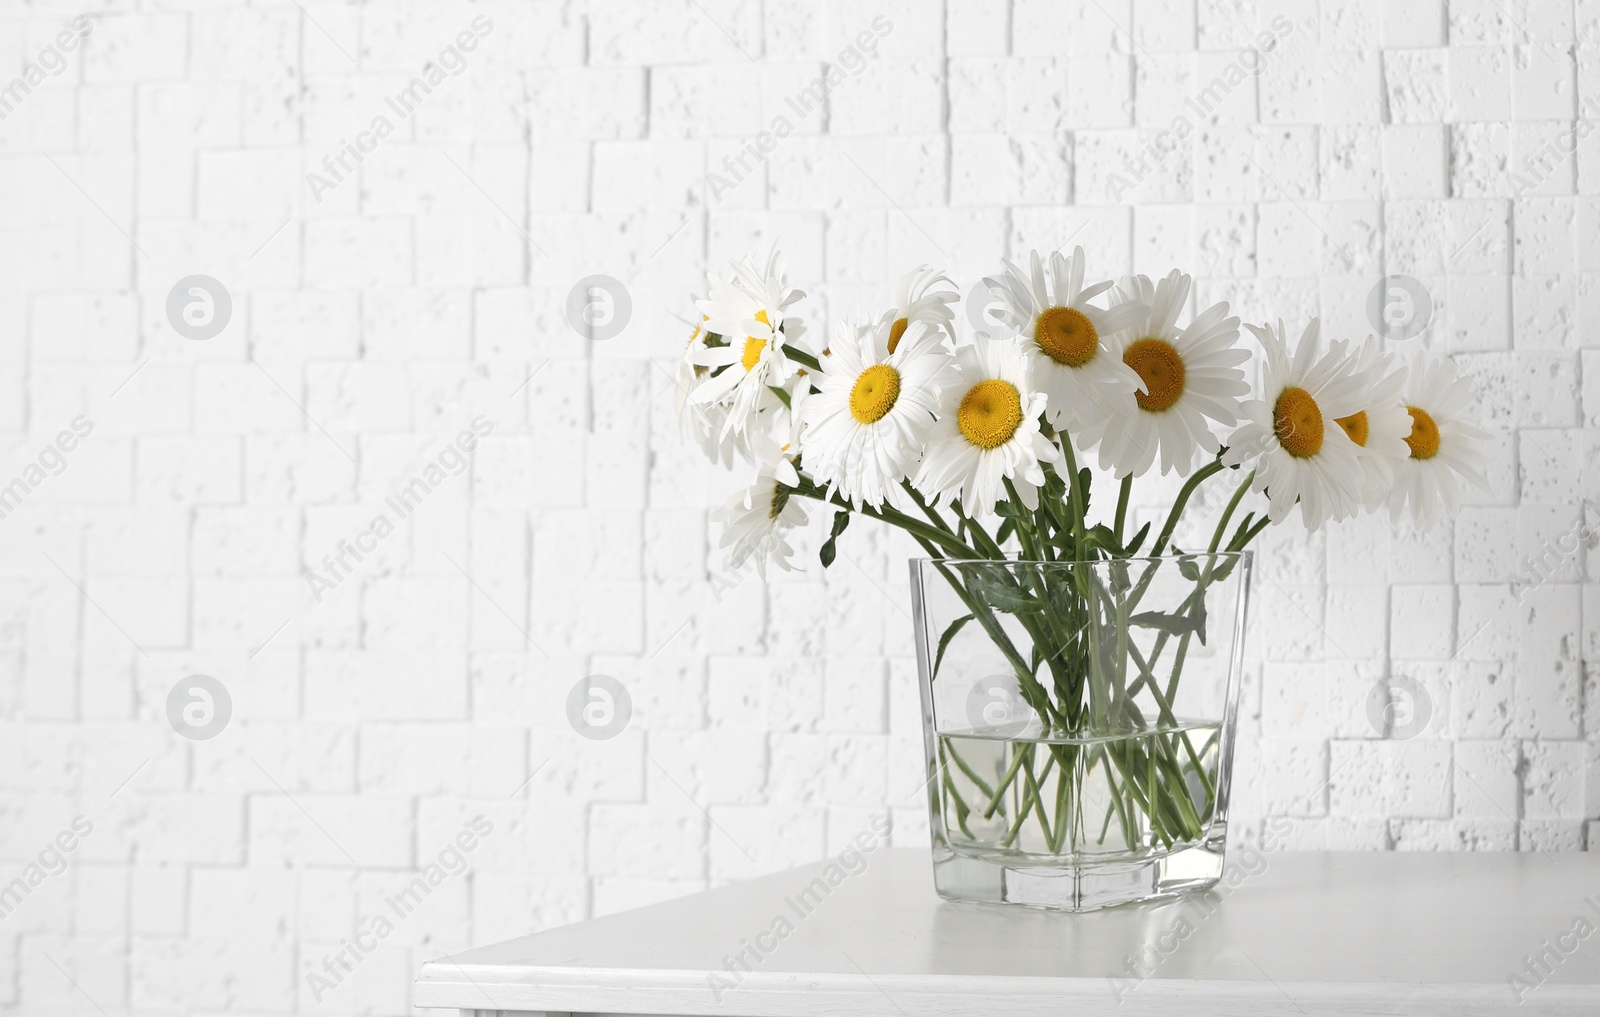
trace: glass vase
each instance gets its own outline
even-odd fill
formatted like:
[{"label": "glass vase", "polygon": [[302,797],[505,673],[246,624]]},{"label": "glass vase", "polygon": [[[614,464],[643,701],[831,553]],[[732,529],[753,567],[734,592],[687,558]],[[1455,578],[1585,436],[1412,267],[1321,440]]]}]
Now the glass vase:
[{"label": "glass vase", "polygon": [[946,899],[1081,911],[1172,895],[1213,885],[1222,874],[1251,552],[1189,554],[1090,562],[913,559],[911,575],[922,701],[936,889]]}]

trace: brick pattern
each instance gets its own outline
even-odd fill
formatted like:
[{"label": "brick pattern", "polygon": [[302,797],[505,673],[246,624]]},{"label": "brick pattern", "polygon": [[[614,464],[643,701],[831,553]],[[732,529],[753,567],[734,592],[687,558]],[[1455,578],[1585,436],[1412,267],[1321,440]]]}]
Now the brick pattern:
[{"label": "brick pattern", "polygon": [[[1435,318],[1418,342],[1453,355],[1479,386],[1478,411],[1494,436],[1491,481],[1451,524],[1422,535],[1381,518],[1262,538],[1235,790],[1240,828],[1286,814],[1300,847],[1575,851],[1600,837],[1600,135],[1600,3],[1472,0],[964,0],[786,4],[736,0],[269,3],[101,0],[91,9],[41,0],[0,13],[0,61],[28,85],[0,92],[0,483],[28,481],[0,524],[0,875],[41,877],[0,923],[0,1013],[404,1013],[420,959],[818,858],[889,806],[900,844],[921,842],[920,733],[903,566],[914,546],[862,522],[845,535],[836,567],[725,589],[713,583],[707,511],[733,483],[678,439],[669,370],[705,266],[782,238],[811,323],[875,304],[902,270],[936,261],[970,287],[1004,254],[1082,243],[1101,272],[1192,270],[1201,300],[1229,299],[1247,320],[1320,314],[1332,334],[1365,334],[1367,293],[1388,272],[1422,280]],[[633,325],[607,341],[581,339],[565,320],[568,290],[591,273],[626,283]],[[582,739],[567,721],[569,689],[588,674],[612,675],[631,691],[632,719],[611,741]],[[221,736],[190,742],[167,723],[168,690],[195,673],[221,681],[233,711]],[[233,317],[214,339],[183,339],[169,322],[168,291],[194,273],[226,285]],[[1368,717],[1371,686],[1394,674],[1422,688],[1429,720],[1415,738],[1384,738]],[[350,940],[375,943],[331,989],[311,979]],[[344,543],[366,548],[318,599],[309,584]],[[433,865],[443,875],[412,914],[386,904]],[[387,503],[432,465],[441,479],[405,514]],[[449,450],[476,421],[488,428],[459,474]],[[479,814],[493,832],[453,849]]]}]

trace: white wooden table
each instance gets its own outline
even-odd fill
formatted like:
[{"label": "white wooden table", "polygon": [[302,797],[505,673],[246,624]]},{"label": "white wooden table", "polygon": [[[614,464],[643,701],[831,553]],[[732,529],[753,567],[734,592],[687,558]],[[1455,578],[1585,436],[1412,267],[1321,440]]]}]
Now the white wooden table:
[{"label": "white wooden table", "polygon": [[[788,1015],[1035,1015],[1094,1014],[1229,1017],[1356,1015],[1459,1017],[1515,1013],[1526,1017],[1600,1015],[1600,854],[1282,853],[1249,857],[1230,851],[1229,871],[1238,885],[1209,907],[1194,898],[1076,915],[940,901],[933,891],[926,851],[884,851],[866,857],[866,867],[823,894],[811,883],[825,872],[819,864],[486,947],[424,965],[415,986],[416,1006],[458,1008],[466,1014]],[[729,960],[744,949],[749,972],[729,973]],[[1526,962],[1543,951],[1548,977]]]}]

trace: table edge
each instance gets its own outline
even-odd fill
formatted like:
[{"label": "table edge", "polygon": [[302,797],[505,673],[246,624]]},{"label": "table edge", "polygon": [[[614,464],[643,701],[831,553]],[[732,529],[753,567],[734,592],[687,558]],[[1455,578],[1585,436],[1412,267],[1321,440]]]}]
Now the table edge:
[{"label": "table edge", "polygon": [[[1335,1005],[1386,999],[1396,1004],[1490,1007],[1530,1014],[1529,1006],[1594,1007],[1593,987],[1546,982],[1524,1002],[1517,1001],[1504,981],[1471,983],[1258,981],[1151,978],[1117,998],[1107,976],[1071,978],[995,975],[867,975],[750,972],[725,997],[749,1004],[751,1013],[791,1012],[776,1002],[805,996],[808,1008],[819,1006],[819,996],[880,1006],[883,997],[930,1002],[1002,997],[1014,1004],[1038,1003],[1059,1009],[1063,1003],[1158,1003],[1168,1010],[1177,1002],[1284,1002],[1286,993],[1297,1002]],[[698,1014],[728,1009],[728,1003],[717,999],[709,979],[727,973],[720,969],[695,972],[678,969],[578,967],[523,967],[509,980],[506,966],[461,966],[454,963],[428,962],[414,983],[414,1006],[470,1008],[488,1003],[496,1008],[590,1012]],[[625,1000],[629,1007],[613,1008]]]}]

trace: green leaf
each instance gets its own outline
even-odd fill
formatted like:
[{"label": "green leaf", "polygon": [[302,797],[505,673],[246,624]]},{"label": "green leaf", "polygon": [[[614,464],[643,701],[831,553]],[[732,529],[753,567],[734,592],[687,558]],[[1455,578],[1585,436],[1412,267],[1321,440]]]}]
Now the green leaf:
[{"label": "green leaf", "polygon": [[1150,530],[1151,524],[1147,521],[1135,535],[1126,547],[1126,552],[1128,556],[1132,556],[1136,554]]},{"label": "green leaf", "polygon": [[1241,549],[1244,535],[1249,529],[1255,519],[1255,512],[1251,511],[1245,517],[1228,543],[1227,550],[1236,551]]},{"label": "green leaf", "polygon": [[1001,500],[994,508],[994,513],[1003,519],[1020,518],[1025,518],[1030,515],[1029,511],[1017,501],[1007,498]]},{"label": "green leaf", "polygon": [[791,408],[791,398],[787,390],[780,387],[768,385],[768,387],[780,400],[786,408]]},{"label": "green leaf", "polygon": [[1103,524],[1097,524],[1085,533],[1085,547],[1099,547],[1109,551],[1114,551],[1116,547],[1115,535],[1111,529]]},{"label": "green leaf", "polygon": [[1154,629],[1176,636],[1197,631],[1203,627],[1199,620],[1185,615],[1173,615],[1161,612],[1149,611],[1133,615],[1129,620],[1131,625]]},{"label": "green leaf", "polygon": [[1045,475],[1046,483],[1039,499],[1040,508],[1057,530],[1070,529],[1070,513],[1066,487],[1059,475],[1052,470],[1048,470]]},{"label": "green leaf", "polygon": [[836,556],[836,540],[844,532],[850,521],[852,513],[848,510],[841,509],[835,514],[830,535],[820,549],[819,558],[824,568],[831,566]]},{"label": "green leaf", "polygon": [[1040,608],[1038,602],[1018,590],[1008,581],[987,574],[985,570],[979,569],[970,575],[967,583],[969,591],[986,605],[1008,613],[1037,613]]},{"label": "green leaf", "polygon": [[1113,559],[1109,567],[1111,592],[1120,596],[1132,588],[1133,582],[1130,573],[1129,563],[1125,560]]},{"label": "green leaf", "polygon": [[1081,493],[1083,510],[1087,513],[1090,500],[1092,473],[1088,466],[1079,469],[1078,484]]},{"label": "green leaf", "polygon": [[1004,545],[1007,540],[1015,530],[1014,520],[1008,519],[1004,519],[1001,524],[995,535],[995,543],[999,545]]},{"label": "green leaf", "polygon": [[1200,577],[1199,566],[1197,560],[1193,558],[1180,558],[1177,564],[1180,574],[1185,578],[1193,582],[1197,582]]},{"label": "green leaf", "polygon": [[1046,480],[1044,490],[1046,495],[1055,500],[1064,500],[1066,495],[1066,483],[1052,467],[1045,471]]},{"label": "green leaf", "polygon": [[973,614],[969,613],[957,619],[947,628],[940,638],[933,667],[933,677],[937,676],[944,655],[950,642],[965,624],[974,618]]}]

